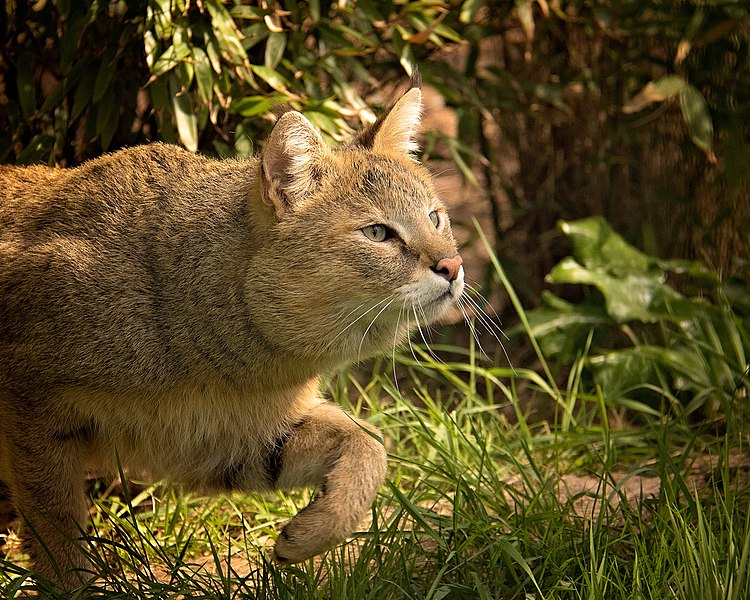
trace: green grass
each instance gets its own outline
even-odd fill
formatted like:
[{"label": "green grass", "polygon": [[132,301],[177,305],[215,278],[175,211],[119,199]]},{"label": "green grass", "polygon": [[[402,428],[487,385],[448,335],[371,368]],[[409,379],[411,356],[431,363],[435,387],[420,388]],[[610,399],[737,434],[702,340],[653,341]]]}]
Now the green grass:
[{"label": "green grass", "polygon": [[[558,599],[720,598],[741,600],[750,597],[750,484],[734,464],[748,445],[746,403],[732,403],[746,414],[729,416],[720,435],[676,410],[665,416],[639,416],[636,426],[614,422],[623,409],[611,406],[599,390],[585,388],[575,364],[565,386],[557,386],[550,372],[496,367],[472,348],[451,350],[461,360],[440,363],[418,345],[396,357],[396,368],[387,361],[376,362],[368,376],[343,372],[327,382],[326,395],[358,415],[364,415],[385,433],[390,456],[389,478],[372,510],[372,524],[343,545],[305,563],[282,569],[268,560],[268,550],[281,524],[309,501],[312,492],[208,498],[186,495],[167,487],[102,489],[94,495],[93,530],[86,541],[100,577],[75,597],[142,598],[456,599],[535,598]],[[36,587],[46,596],[51,588],[27,571],[22,557],[15,551],[0,563],[0,588],[6,597]],[[526,413],[525,393],[547,402],[552,419],[533,420]],[[657,493],[638,494],[637,482],[658,482]],[[587,484],[578,490],[563,476],[575,474]]]}]

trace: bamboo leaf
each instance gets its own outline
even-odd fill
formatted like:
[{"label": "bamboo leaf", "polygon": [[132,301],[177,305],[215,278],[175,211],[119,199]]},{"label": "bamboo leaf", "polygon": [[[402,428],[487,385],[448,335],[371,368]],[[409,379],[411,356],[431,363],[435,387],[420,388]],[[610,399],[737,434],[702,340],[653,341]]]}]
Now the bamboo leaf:
[{"label": "bamboo leaf", "polygon": [[713,150],[713,138],[714,130],[710,112],[704,97],[697,89],[692,86],[687,86],[682,91],[680,95],[680,102],[682,113],[686,123],[691,138],[695,145],[705,152],[711,162],[715,162],[716,160]]},{"label": "bamboo leaf", "polygon": [[106,91],[98,104],[97,117],[96,126],[102,148],[104,151],[108,148],[117,129],[119,120],[117,96],[113,87],[108,87]]},{"label": "bamboo leaf", "polygon": [[197,151],[198,145],[198,123],[190,93],[186,91],[181,91],[180,84],[176,77],[171,77],[169,86],[172,97],[172,101],[179,138],[185,147],[192,152]]},{"label": "bamboo leaf", "polygon": [[200,98],[205,104],[209,103],[213,95],[213,85],[214,79],[211,64],[206,52],[202,49],[197,47],[192,49],[194,66],[195,77],[198,93]]},{"label": "bamboo leaf", "polygon": [[286,92],[289,85],[289,82],[282,76],[278,73],[264,66],[257,65],[253,65],[251,70],[274,89],[281,92]]},{"label": "bamboo leaf", "polygon": [[172,100],[171,100],[169,87],[166,81],[159,79],[151,84],[148,88],[152,106],[153,106],[158,117],[159,125],[159,134],[162,140],[172,143],[177,141],[176,132],[171,118]]},{"label": "bamboo leaf", "polygon": [[248,59],[243,46],[238,36],[239,32],[230,14],[219,0],[206,0],[205,4],[211,17],[211,22],[216,35],[216,40],[220,48],[224,49],[228,56],[234,57],[241,63]]},{"label": "bamboo leaf", "polygon": [[84,16],[78,16],[71,19],[67,22],[60,41],[60,66],[62,73],[67,74],[73,65],[78,46],[84,26]]},{"label": "bamboo leaf", "polygon": [[36,87],[34,77],[34,68],[32,56],[29,52],[23,52],[19,57],[16,68],[17,72],[18,97],[23,116],[27,119],[30,119],[36,111]]},{"label": "bamboo leaf", "polygon": [[98,102],[109,88],[113,78],[115,70],[115,66],[113,63],[115,56],[115,49],[110,49],[103,58],[95,81],[92,98],[93,102]]},{"label": "bamboo leaf", "polygon": [[270,33],[266,45],[264,60],[265,67],[272,70],[276,68],[283,57],[286,46],[286,34],[281,32],[277,33]]},{"label": "bamboo leaf", "polygon": [[90,105],[93,94],[94,85],[96,80],[96,74],[89,71],[84,73],[75,91],[73,101],[73,105],[71,110],[70,119],[72,122],[82,114],[86,107]]},{"label": "bamboo leaf", "polygon": [[642,90],[622,107],[622,111],[627,114],[638,112],[654,102],[661,102],[674,97],[681,93],[688,84],[683,77],[676,75],[668,75],[657,80],[647,83]]},{"label": "bamboo leaf", "polygon": [[269,97],[259,95],[249,96],[237,99],[233,101],[230,107],[230,112],[239,114],[245,117],[250,117],[264,114],[270,111],[273,106],[285,100],[286,96],[277,94]]},{"label": "bamboo leaf", "polygon": [[189,46],[184,43],[172,45],[164,51],[155,63],[152,72],[152,80],[166,73],[171,70],[191,55]]},{"label": "bamboo leaf", "polygon": [[54,146],[55,137],[48,134],[39,134],[34,136],[26,147],[18,156],[15,164],[22,165],[34,164],[47,161]]},{"label": "bamboo leaf", "polygon": [[465,0],[461,7],[460,16],[460,21],[465,24],[471,23],[479,10],[485,5],[485,0]]}]

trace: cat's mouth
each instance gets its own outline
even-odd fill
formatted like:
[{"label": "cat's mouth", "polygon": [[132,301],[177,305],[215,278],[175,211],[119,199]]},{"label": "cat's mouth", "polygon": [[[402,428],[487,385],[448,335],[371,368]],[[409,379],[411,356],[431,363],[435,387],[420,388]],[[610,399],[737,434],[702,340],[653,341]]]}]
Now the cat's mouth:
[{"label": "cat's mouth", "polygon": [[449,287],[430,297],[416,299],[413,303],[417,309],[422,311],[430,321],[439,320],[453,306],[457,304],[464,290],[463,278],[462,278],[451,283]]}]

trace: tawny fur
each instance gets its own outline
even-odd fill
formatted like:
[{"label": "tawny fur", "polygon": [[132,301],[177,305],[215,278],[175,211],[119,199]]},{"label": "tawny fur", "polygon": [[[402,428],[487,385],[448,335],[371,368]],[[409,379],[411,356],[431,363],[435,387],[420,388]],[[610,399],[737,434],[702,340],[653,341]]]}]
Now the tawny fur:
[{"label": "tawny fur", "polygon": [[[376,125],[345,146],[329,150],[304,116],[290,112],[280,118],[260,159],[216,161],[163,144],[135,147],[104,156],[74,169],[0,167],[0,477],[9,484],[18,510],[28,525],[30,548],[42,573],[71,588],[90,575],[74,541],[85,528],[84,475],[90,468],[115,470],[118,459],[130,471],[204,490],[262,490],[312,486],[320,488],[314,502],[289,522],[276,543],[276,557],[285,562],[305,559],[343,540],[367,511],[386,473],[386,455],[377,431],[318,397],[318,376],[341,365],[387,350],[405,340],[416,314],[431,321],[442,316],[463,291],[463,273],[438,268],[439,261],[458,255],[447,218],[426,171],[411,157],[421,106],[419,89],[411,89]],[[365,235],[366,227],[384,223],[393,236],[378,242]],[[437,228],[429,215],[435,210],[441,216]]]}]

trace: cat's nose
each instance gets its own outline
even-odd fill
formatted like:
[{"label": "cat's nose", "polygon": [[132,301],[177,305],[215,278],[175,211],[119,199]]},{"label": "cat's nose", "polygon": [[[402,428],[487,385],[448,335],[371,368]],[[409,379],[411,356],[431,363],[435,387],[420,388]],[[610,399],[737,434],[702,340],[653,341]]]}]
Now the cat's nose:
[{"label": "cat's nose", "polygon": [[463,263],[462,257],[458,254],[451,258],[442,258],[434,265],[432,267],[433,272],[451,282],[455,281],[458,277]]}]

